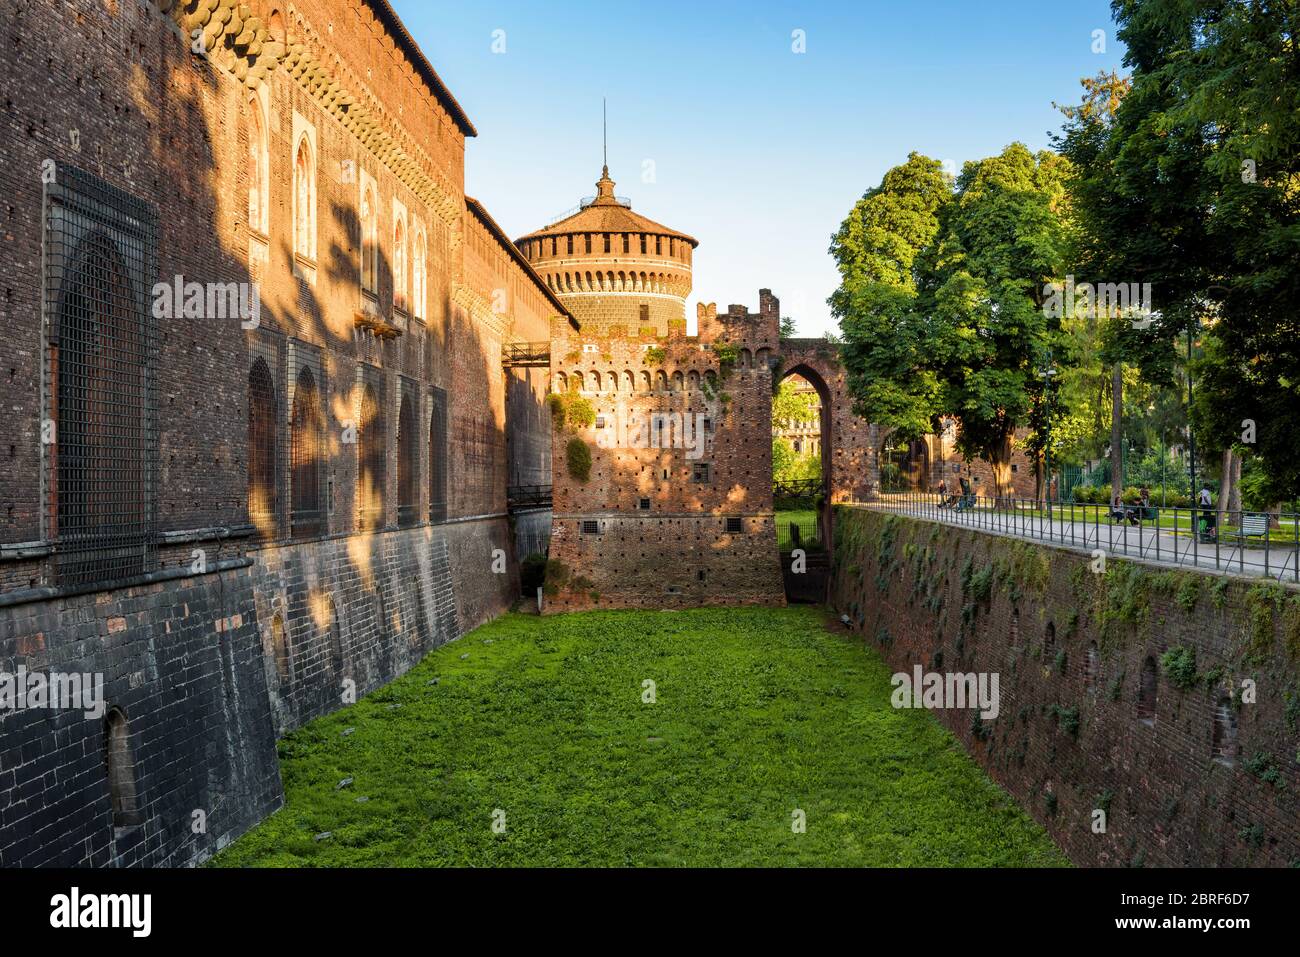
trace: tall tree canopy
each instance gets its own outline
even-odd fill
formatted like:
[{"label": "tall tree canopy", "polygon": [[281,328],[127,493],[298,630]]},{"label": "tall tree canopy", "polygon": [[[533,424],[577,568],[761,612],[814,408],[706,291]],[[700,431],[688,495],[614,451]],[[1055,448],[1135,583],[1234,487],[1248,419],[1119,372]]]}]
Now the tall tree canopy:
[{"label": "tall tree canopy", "polygon": [[1042,382],[1039,369],[1060,320],[1044,309],[1045,285],[1061,276],[1070,240],[1069,205],[1065,189],[1070,164],[1052,152],[1034,153],[1015,142],[999,155],[967,164],[953,185],[935,160],[914,154],[861,199],[834,238],[831,250],[841,270],[842,284],[829,300],[846,339],[843,355],[856,412],[874,422],[898,430],[903,437],[917,437],[933,429],[942,414],[959,417],[958,451],[990,460],[999,495],[1009,486],[1012,436],[1017,428],[1031,424],[1041,404]]},{"label": "tall tree canopy", "polygon": [[1215,451],[1241,444],[1247,419],[1255,424],[1255,443],[1244,446],[1259,456],[1263,485],[1274,500],[1293,497],[1300,486],[1300,456],[1296,455],[1291,416],[1300,392],[1300,193],[1300,51],[1296,47],[1300,7],[1292,0],[1115,0],[1112,7],[1133,76],[1109,123],[1087,116],[1072,117],[1057,145],[1080,172],[1073,194],[1085,235],[1085,261],[1111,282],[1151,282],[1158,320],[1145,329],[1117,326],[1109,344],[1154,383],[1170,383],[1170,340],[1206,322],[1203,356],[1193,364],[1199,391],[1192,412],[1198,443]]}]

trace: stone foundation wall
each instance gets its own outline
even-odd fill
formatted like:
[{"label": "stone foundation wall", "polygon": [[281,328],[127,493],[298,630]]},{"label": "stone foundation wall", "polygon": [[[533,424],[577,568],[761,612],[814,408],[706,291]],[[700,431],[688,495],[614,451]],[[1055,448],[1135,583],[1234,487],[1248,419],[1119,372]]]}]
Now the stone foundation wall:
[{"label": "stone foundation wall", "polygon": [[[1300,863],[1300,671],[1300,593],[1271,584],[1113,560],[1096,574],[1091,556],[861,509],[841,508],[836,511],[833,605],[897,672],[998,673],[1001,713],[993,720],[978,719],[974,710],[935,711],[976,760],[1038,820],[1077,864],[1092,866],[1294,866]],[[1097,811],[1105,811],[1105,832],[1094,832]]]},{"label": "stone foundation wall", "polygon": [[[81,709],[0,708],[0,866],[180,866],[204,859],[283,804],[251,568],[239,562],[236,568],[124,589],[0,607],[0,671],[14,676],[22,666],[29,672],[88,673],[102,676],[104,715],[88,715]],[[106,765],[106,713],[114,707],[126,716],[141,823],[131,828],[115,828]]]}]

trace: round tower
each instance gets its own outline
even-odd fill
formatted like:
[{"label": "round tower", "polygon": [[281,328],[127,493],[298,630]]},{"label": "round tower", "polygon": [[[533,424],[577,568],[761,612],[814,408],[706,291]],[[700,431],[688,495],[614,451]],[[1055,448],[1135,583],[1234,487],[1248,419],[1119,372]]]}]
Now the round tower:
[{"label": "round tower", "polygon": [[685,301],[691,290],[691,263],[697,240],[633,212],[629,200],[617,196],[606,165],[597,184],[597,195],[584,199],[577,211],[544,228],[515,240],[519,249],[582,326],[583,331],[602,336],[617,326],[630,336],[645,328],[666,336],[670,322],[685,323]]}]

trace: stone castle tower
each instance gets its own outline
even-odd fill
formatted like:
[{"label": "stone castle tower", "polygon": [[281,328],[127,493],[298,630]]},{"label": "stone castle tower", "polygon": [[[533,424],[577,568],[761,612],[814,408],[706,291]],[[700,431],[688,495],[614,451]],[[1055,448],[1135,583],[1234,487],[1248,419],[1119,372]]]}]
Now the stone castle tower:
[{"label": "stone castle tower", "polygon": [[692,257],[698,240],[632,212],[630,200],[614,195],[614,184],[605,165],[594,196],[583,200],[577,211],[516,241],[516,245],[588,334],[667,335],[671,324],[685,325],[685,301],[692,289]]}]

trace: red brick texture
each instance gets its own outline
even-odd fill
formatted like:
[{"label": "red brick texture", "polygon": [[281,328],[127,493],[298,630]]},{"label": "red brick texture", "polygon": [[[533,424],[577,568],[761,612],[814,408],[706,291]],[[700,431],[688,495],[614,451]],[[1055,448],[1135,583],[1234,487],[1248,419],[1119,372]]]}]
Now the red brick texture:
[{"label": "red brick texture", "polygon": [[[557,322],[551,344],[553,387],[561,396],[578,396],[593,405],[597,418],[590,427],[556,429],[553,448],[554,508],[551,556],[567,568],[571,583],[547,601],[549,612],[585,607],[667,607],[784,602],[773,520],[770,429],[773,363],[777,345],[779,303],[764,289],[759,314],[734,305],[726,315],[701,307],[699,336],[686,337],[683,324],[673,324],[667,337],[576,334]],[[687,435],[697,454],[666,431],[654,448],[637,437],[636,422],[644,423],[643,439],[654,414],[702,425],[702,432]],[[584,480],[569,474],[565,449],[574,438],[585,442],[591,456],[590,476]]]},{"label": "red brick texture", "polygon": [[[1102,576],[1093,572],[1091,556],[856,508],[836,510],[833,605],[895,671],[984,672],[1000,674],[1000,716],[978,721],[968,709],[935,712],[975,759],[1043,825],[1075,863],[1090,866],[1294,866],[1300,863],[1300,779],[1296,749],[1300,694],[1297,666],[1300,609],[1294,589],[1113,560]],[[1154,679],[1149,718],[1142,686],[1144,672]],[[1106,811],[1104,834],[1093,832],[1095,810]],[[1258,698],[1251,704],[1242,682],[1253,682]],[[1194,667],[1177,667],[1194,651]]]},{"label": "red brick texture", "polygon": [[[55,725],[26,720],[0,759],[0,864],[182,864],[202,860],[279,804],[274,735],[341,704],[345,679],[361,694],[399,675],[424,652],[507,609],[519,590],[505,491],[511,477],[548,475],[551,436],[544,373],[509,373],[501,365],[504,342],[544,340],[563,307],[477,202],[464,195],[464,144],[474,128],[382,2],[343,0],[86,3],[10,0],[0,5],[0,132],[5,156],[0,179],[0,377],[9,436],[0,455],[0,670],[12,670],[19,658],[103,671],[110,699],[128,711],[145,822],[127,845],[109,827],[101,724],[61,715]],[[158,342],[158,565],[136,580],[82,594],[60,588],[46,500],[52,468],[41,438],[52,350],[42,325],[47,276],[43,263],[46,160],[78,167],[158,209],[157,282],[256,283],[261,297],[258,328],[241,328],[240,318],[154,318]],[[299,370],[310,367],[322,399],[321,525],[294,540],[291,411]],[[267,361],[274,394],[274,513],[253,529],[248,510],[250,373],[256,357]],[[350,440],[366,382],[377,388],[384,424],[382,506],[375,531],[359,532],[359,444]],[[309,244],[301,247],[294,159],[304,138],[311,145]],[[373,187],[376,249],[375,282],[363,284],[362,184]],[[414,500],[399,514],[399,441],[413,447]],[[263,214],[249,201],[259,125],[265,134]],[[446,514],[430,517],[434,477],[445,468]],[[431,442],[437,403],[446,400],[445,448]],[[214,821],[204,836],[190,833],[189,813],[203,807]],[[399,434],[402,397],[414,403],[414,436]],[[424,239],[424,270],[416,270],[417,236]],[[76,775],[76,789],[64,791],[63,770]],[[200,549],[208,571],[190,570]],[[258,759],[227,755],[231,746]]]}]

